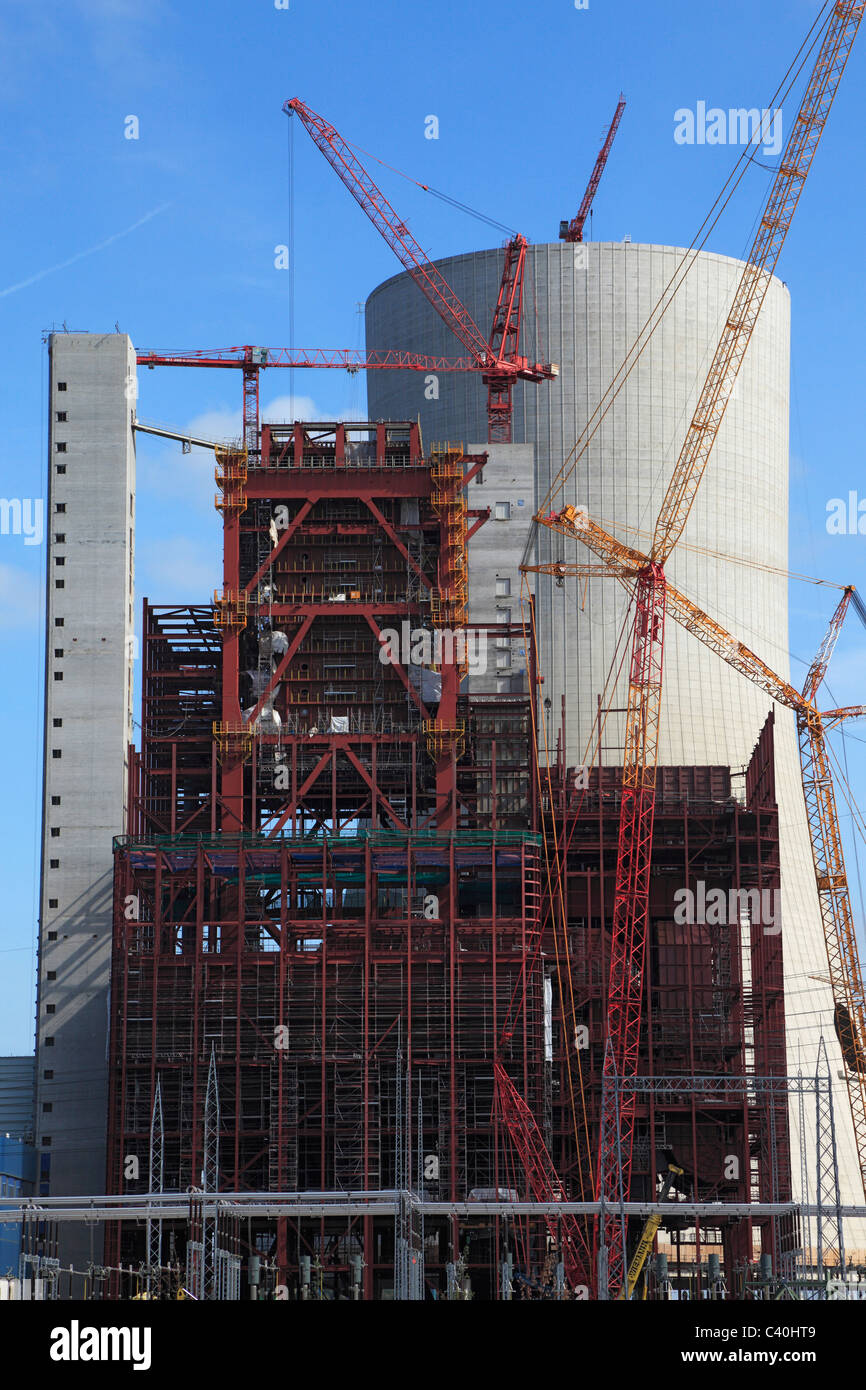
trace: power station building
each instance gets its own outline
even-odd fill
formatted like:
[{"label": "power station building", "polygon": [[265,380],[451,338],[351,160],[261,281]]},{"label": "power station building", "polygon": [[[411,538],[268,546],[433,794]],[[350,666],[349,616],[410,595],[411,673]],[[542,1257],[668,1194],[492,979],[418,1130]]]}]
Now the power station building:
[{"label": "power station building", "polygon": [[[717,254],[699,253],[681,289],[564,486],[553,486],[599,402],[685,256],[683,249],[626,242],[545,245],[527,248],[524,354],[559,364],[558,378],[538,384],[516,382],[513,443],[534,450],[534,474],[524,479],[546,512],[573,503],[635,549],[648,550],[658,511],[743,269],[742,263]],[[788,450],[790,299],[785,284],[773,279],[682,540],[665,567],[670,581],[797,686],[788,651]],[[820,1036],[826,1039],[834,1083],[843,1202],[862,1201],[862,1188],[834,1016],[810,846],[793,713],[775,708],[776,780],[780,821],[781,895],[790,1074],[814,1072]],[[606,689],[626,614],[627,599],[617,582],[601,578],[561,583],[539,574],[535,583],[538,642],[551,749],[561,726],[567,763],[582,765],[595,736],[600,696],[607,712],[602,762],[622,764],[626,678]],[[659,763],[720,765],[732,769],[734,791],[742,795],[746,765],[772,701],[671,621],[667,623]],[[369,372],[367,382],[371,418],[419,417],[425,440],[486,438],[486,391],[475,373],[443,373],[433,383],[409,372]],[[366,302],[367,351],[394,347],[429,355],[453,352],[453,336],[406,273],[376,287]],[[438,260],[438,268],[477,323],[488,323],[499,290],[504,252],[493,249]],[[528,563],[579,562],[591,557],[575,542],[542,528]],[[493,524],[503,536],[517,529],[520,549],[531,533],[525,511],[503,506]],[[766,569],[737,563],[758,560]]]},{"label": "power station building", "polygon": [[[517,1264],[536,1289],[567,1247],[566,1281],[593,1283],[589,1233],[582,1267],[553,1220],[474,1216],[471,1203],[528,1193],[496,1078],[502,1067],[526,1104],[569,1195],[589,1197],[599,1134],[625,688],[607,677],[629,636],[624,598],[606,579],[574,584],[535,574],[529,606],[520,564],[581,560],[576,543],[531,526],[535,511],[574,504],[644,549],[742,267],[734,260],[703,254],[564,488],[554,478],[684,253],[628,243],[530,247],[525,296],[528,356],[559,364],[556,380],[516,386],[512,443],[485,444],[485,396],[478,374],[370,372],[367,422],[258,422],[258,362],[244,359],[245,439],[215,448],[224,570],[197,605],[144,601],[136,634],[133,607],[136,352],[124,335],[52,335],[44,841],[36,1079],[40,1194],[198,1192],[187,1221],[107,1227],[108,1293],[132,1292],[122,1268],[171,1265],[200,1296],[225,1296],[255,1255],[292,1297],[308,1297],[311,1259],[327,1296],[377,1299],[447,1293],[460,1273],[481,1298],[503,1297],[503,1268]],[[745,1080],[815,1072],[822,1033],[835,1078],[841,1070],[823,944],[792,717],[669,623],[640,1076],[723,1076],[732,1088],[711,1101],[681,1089],[639,1103],[632,1192],[650,1199],[665,1155],[676,1155],[682,1195],[707,1202],[789,1201],[815,1137],[795,1105]],[[788,291],[773,282],[690,522],[668,569],[674,583],[787,676]],[[361,1193],[412,1186],[441,1208],[429,1223],[353,1214],[207,1222],[208,1192]],[[698,1278],[708,1249],[720,1254],[733,1290],[759,1246],[781,1270],[810,1236],[779,1217],[672,1225],[677,1250]],[[367,301],[368,347],[449,356],[454,343],[410,278],[395,276]],[[683,926],[673,910],[679,886],[781,894],[782,917],[768,930],[748,917]],[[489,318],[500,285],[500,250],[444,260],[439,267],[479,323]],[[843,1202],[862,1196],[844,1085],[835,1085]],[[452,646],[416,652],[412,634],[464,631],[476,636],[475,661]],[[62,1254],[79,1268],[100,1254],[91,1231],[73,1227]],[[141,655],[141,737],[132,741],[132,661]],[[560,890],[550,877],[549,840],[562,833]]]}]

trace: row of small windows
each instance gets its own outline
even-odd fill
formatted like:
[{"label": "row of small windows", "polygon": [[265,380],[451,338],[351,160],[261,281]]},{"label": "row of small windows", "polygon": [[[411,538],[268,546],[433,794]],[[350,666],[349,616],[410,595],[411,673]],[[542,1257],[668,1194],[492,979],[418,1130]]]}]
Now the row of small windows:
[{"label": "row of small windows", "polygon": [[[60,544],[65,543],[66,539],[65,533],[54,533],[54,540],[56,544]],[[65,579],[55,579],[55,589],[60,590],[65,588]],[[55,556],[55,564],[59,566],[65,565],[65,557],[60,556]],[[59,512],[65,512],[65,504],[56,504],[56,510]],[[55,618],[55,626],[64,626],[64,620]],[[63,680],[62,673],[55,672],[54,675],[55,680]]]},{"label": "row of small windows", "polygon": [[[52,759],[57,760],[62,759],[62,749],[56,748],[52,750]],[[64,648],[54,648],[54,659],[62,659],[64,655]],[[50,827],[50,838],[60,838],[60,829],[56,827]],[[62,718],[54,717],[52,723],[54,728],[62,728],[63,724]],[[59,806],[62,798],[58,795],[52,795],[51,800],[52,806]],[[55,627],[62,628],[64,624],[64,618],[55,618]],[[54,540],[61,543],[65,541],[65,534],[57,533]],[[57,565],[65,565],[65,557],[55,557]],[[63,680],[63,672],[54,672],[54,680]],[[49,899],[49,907],[58,907],[58,899]],[[59,861],[51,860],[51,867],[59,867]],[[49,979],[55,978],[54,972],[49,972]],[[59,467],[57,471],[65,471],[65,467]]]},{"label": "row of small windows", "polygon": [[[49,1114],[53,1111],[53,1102],[42,1102],[42,1113]],[[43,1135],[40,1142],[43,1147],[50,1147],[52,1143],[51,1136]],[[55,1003],[47,1003],[45,1010],[47,1015],[54,1015],[56,1011]],[[56,982],[56,971],[46,971],[47,982]],[[44,1045],[54,1047],[54,1037],[49,1035],[44,1038]],[[44,1079],[53,1080],[53,1070],[44,1070],[43,1075]],[[54,859],[49,861],[49,868],[59,868],[61,861]],[[63,648],[54,648],[55,658],[63,658]],[[51,796],[52,805],[59,805],[61,800],[60,796]],[[49,899],[49,908],[58,907],[58,899]],[[51,837],[59,837],[60,831],[56,828],[51,828]],[[48,933],[48,940],[57,940],[57,931]],[[52,750],[53,758],[62,757],[62,750]],[[53,719],[54,727],[62,727],[62,719]],[[65,383],[58,383],[58,389],[65,389]],[[55,673],[55,679],[59,675],[62,680],[62,673]],[[57,625],[63,626],[62,618]]]},{"label": "row of small windows", "polygon": [[[65,533],[55,533],[55,543],[65,543],[66,538]],[[55,579],[55,589],[60,590],[65,588],[65,579]],[[55,556],[55,562],[57,566],[61,566],[65,565],[65,557],[59,556]],[[62,502],[55,505],[57,511],[65,514],[66,506]],[[59,676],[55,672],[55,679],[62,679],[62,672]],[[61,619],[60,625],[63,624]]]}]

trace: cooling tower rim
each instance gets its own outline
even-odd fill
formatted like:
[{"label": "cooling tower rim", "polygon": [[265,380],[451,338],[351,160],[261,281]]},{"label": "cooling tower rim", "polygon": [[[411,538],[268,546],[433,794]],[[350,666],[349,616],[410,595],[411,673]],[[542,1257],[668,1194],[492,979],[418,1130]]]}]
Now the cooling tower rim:
[{"label": "cooling tower rim", "polygon": [[[621,241],[597,241],[582,243],[588,247],[610,250],[619,249],[625,254],[650,251],[670,253],[681,256],[687,255],[689,248],[657,243],[626,242]],[[441,269],[451,264],[494,255],[501,258],[504,247],[503,243],[497,246],[484,248],[432,258],[432,263]],[[720,252],[703,250],[697,253],[697,260],[702,263],[718,262],[737,267],[741,270],[747,265],[744,260]],[[404,270],[395,274],[380,282],[370,292],[365,301],[365,310],[377,295],[398,282],[410,279],[409,272]],[[563,250],[568,244],[558,240],[550,243],[531,243],[528,249],[530,253],[557,248]],[[773,274],[772,285],[782,290],[790,300],[790,291],[786,282]]]}]

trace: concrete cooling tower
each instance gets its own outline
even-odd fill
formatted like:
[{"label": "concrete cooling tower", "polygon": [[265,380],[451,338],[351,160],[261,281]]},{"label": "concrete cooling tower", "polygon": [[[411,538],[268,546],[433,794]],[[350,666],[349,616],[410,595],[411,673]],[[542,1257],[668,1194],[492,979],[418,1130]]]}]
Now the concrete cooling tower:
[{"label": "concrete cooling tower", "polygon": [[[525,354],[559,364],[557,380],[515,385],[513,442],[534,447],[535,477],[525,479],[527,496],[543,509],[576,503],[624,541],[644,551],[741,273],[740,261],[703,253],[564,489],[547,498],[550,484],[685,253],[679,248],[625,243],[541,244],[528,251],[524,298]],[[670,580],[764,658],[778,674],[801,686],[805,671],[789,664],[787,582],[782,574],[737,563],[756,560],[783,571],[788,565],[788,445],[790,298],[784,283],[773,281],[683,539],[666,567]],[[780,819],[783,931],[790,1073],[814,1074],[819,1037],[827,1041],[834,1092],[843,1203],[864,1201],[829,987],[821,982],[827,966],[809,843],[793,714],[776,706],[776,777]],[[625,705],[626,684],[605,688],[626,620],[627,599],[615,580],[564,583],[536,575],[539,648],[554,741],[565,696],[567,758],[579,766],[592,746],[599,694],[615,709]],[[671,765],[722,764],[742,773],[772,704],[770,698],[669,621],[659,763]],[[486,392],[478,374],[442,374],[432,383],[419,374],[392,372],[368,373],[369,418],[421,419],[424,444],[451,439],[482,449],[487,435]],[[402,273],[374,289],[366,304],[367,349],[399,348],[432,355],[460,356],[463,350],[409,277]],[[486,334],[499,289],[504,252],[493,249],[441,260],[438,267]],[[579,562],[590,557],[579,544],[542,528],[531,559]],[[621,762],[625,720],[612,714],[605,731],[603,761]],[[493,523],[512,528],[507,551],[528,531],[529,507]],[[791,1116],[795,1192],[800,1186],[797,1108]],[[810,1169],[814,1165],[812,1111],[805,1122]],[[523,448],[513,466],[528,469],[529,451]],[[850,1244],[863,1247],[862,1232],[851,1228]]]}]

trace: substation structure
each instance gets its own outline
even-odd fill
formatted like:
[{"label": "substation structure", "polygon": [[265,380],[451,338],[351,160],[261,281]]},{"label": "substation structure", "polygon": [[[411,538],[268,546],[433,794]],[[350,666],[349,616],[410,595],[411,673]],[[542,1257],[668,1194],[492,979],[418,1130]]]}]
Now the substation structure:
[{"label": "substation structure", "polygon": [[[142,745],[131,757],[128,834],[115,841],[108,1193],[368,1193],[407,1189],[444,1205],[532,1197],[494,1100],[493,1060],[501,1059],[533,1114],[570,1199],[592,1200],[598,1144],[607,970],[619,810],[618,770],[590,768],[586,787],[563,762],[539,769],[534,750],[538,678],[530,657],[526,693],[466,693],[470,645],[454,638],[467,630],[468,541],[486,517],[467,510],[465,486],[485,459],[446,445],[424,457],[415,424],[262,426],[259,447],[219,450],[216,470],[224,532],[224,579],[211,605],[143,608]],[[653,859],[651,950],[641,1071],[649,1075],[785,1075],[781,937],[752,921],[747,904],[720,923],[677,923],[673,895],[686,885],[770,891],[780,883],[771,722],[767,722],[737,798],[727,768],[660,768]],[[234,1218],[208,1232],[193,1194],[188,1221],[108,1225],[106,1266],[185,1267],[188,1282],[212,1297],[247,1287],[256,1255],[291,1298],[309,1288],[311,1266],[322,1297],[394,1298],[424,1268],[415,1296],[446,1296],[456,1277],[479,1298],[504,1297],[503,1267],[516,1270],[527,1293],[540,1294],[556,1277],[555,1225],[542,1217],[442,1215],[423,1224],[364,1214]],[[693,1201],[790,1201],[788,1117],[779,1092],[746,1088],[736,1095],[641,1095],[632,1195],[652,1200],[669,1153],[683,1170],[679,1191]],[[794,1228],[739,1214],[710,1225],[664,1223],[696,1265],[711,1248],[733,1269],[763,1252],[778,1261],[798,1238]],[[475,635],[492,646],[524,631],[493,624]]]}]

